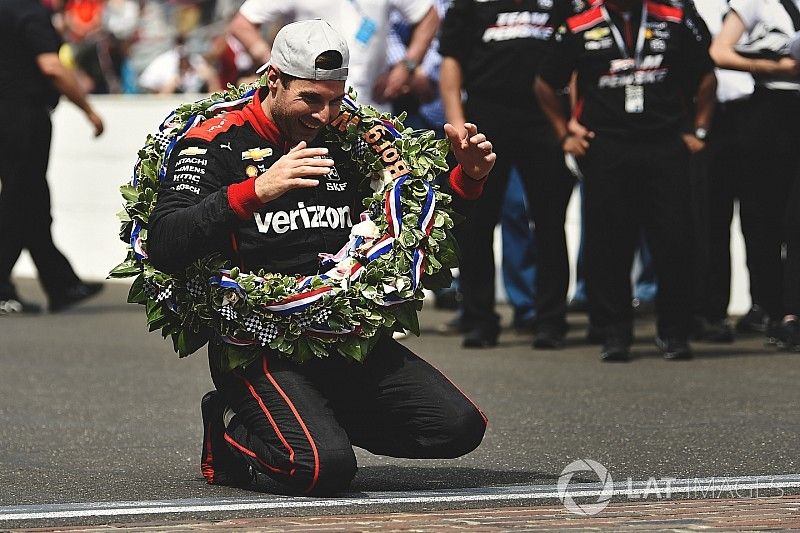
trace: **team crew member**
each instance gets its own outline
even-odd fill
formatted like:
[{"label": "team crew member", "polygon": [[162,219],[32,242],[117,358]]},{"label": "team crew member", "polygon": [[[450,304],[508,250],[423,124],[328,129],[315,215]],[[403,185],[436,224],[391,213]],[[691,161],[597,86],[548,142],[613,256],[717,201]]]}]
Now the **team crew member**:
[{"label": "team crew member", "polygon": [[[731,225],[736,199],[743,209],[749,200],[742,187],[755,179],[749,162],[752,157],[749,139],[754,81],[749,73],[717,68],[717,101],[706,153],[707,169],[703,190],[698,194],[702,199],[702,210],[707,230],[703,244],[707,260],[707,269],[701,271],[701,283],[697,290],[701,303],[695,334],[705,340],[713,342],[733,342],[733,332],[727,320],[731,286]],[[707,0],[696,3],[697,11],[706,23],[713,36],[720,32],[723,20],[730,9],[726,0]],[[760,296],[756,291],[760,283],[750,278],[751,299],[754,303],[760,301]],[[743,227],[748,225],[751,214],[741,208],[740,215]],[[747,248],[754,246],[750,233],[745,231]],[[748,251],[748,259],[754,254]]]},{"label": "team crew member", "polygon": [[[169,272],[179,271],[196,259],[217,251],[247,269],[294,274],[317,273],[319,252],[336,252],[347,240],[365,179],[350,172],[344,153],[321,147],[316,135],[337,115],[344,95],[349,55],[345,40],[327,23],[318,19],[287,24],[276,36],[266,74],[268,83],[243,110],[208,120],[192,130],[175,147],[150,225],[149,252],[154,265]],[[377,454],[413,458],[450,458],[470,452],[482,441],[486,421],[479,409],[440,373],[389,336],[383,336],[363,365],[352,364],[336,354],[298,366],[266,348],[262,359],[242,370],[226,373],[220,370],[221,343],[212,341],[209,350],[211,373],[217,390],[203,397],[204,436],[202,470],[209,483],[236,484],[248,482],[248,466],[280,483],[284,492],[312,494],[327,493],[346,488],[357,470],[353,444]],[[495,157],[486,138],[471,124],[466,137],[447,124],[445,129],[460,164],[452,171],[447,187],[462,203],[479,195]]]},{"label": "team crew member", "polygon": [[[592,324],[606,336],[601,355],[604,360],[628,360],[632,334],[630,270],[636,241],[642,224],[653,255],[659,286],[657,298],[657,344],[667,358],[689,358],[692,354],[687,341],[691,324],[692,234],[688,166],[689,153],[704,148],[704,130],[708,129],[714,104],[715,79],[708,51],[707,29],[690,4],[677,0],[605,0],[568,19],[560,29],[551,55],[545,60],[535,90],[565,152],[580,158],[580,166],[585,177],[584,194],[586,224],[585,246],[589,313]],[[575,118],[580,126],[568,131],[568,117],[555,92],[568,83],[574,71],[577,75],[577,102]],[[688,97],[695,95],[695,113],[692,133],[682,134]]]},{"label": "team crew member", "polygon": [[[440,86],[447,120],[460,129],[466,120],[481,124],[499,156],[491,178],[470,219],[463,227],[459,243],[462,254],[460,285],[463,296],[463,324],[467,331],[464,341],[466,348],[496,345],[499,318],[495,311],[493,235],[505,193],[511,168],[517,168],[525,185],[529,214],[533,220],[537,255],[535,347],[556,348],[562,346],[567,327],[565,318],[569,271],[564,225],[566,209],[573,183],[548,124],[532,92],[534,78],[555,29],[563,18],[557,12],[560,5],[548,0],[498,1],[455,0],[447,11],[440,36],[441,71]],[[462,90],[466,90],[467,101],[462,104]]]},{"label": "team crew member", "polygon": [[[783,278],[799,276],[797,270],[784,269],[782,262],[782,245],[786,237],[784,224],[789,223],[789,233],[795,240],[800,231],[797,227],[798,204],[789,200],[798,197],[791,192],[800,178],[798,171],[800,164],[800,80],[800,63],[787,55],[778,59],[741,56],[735,48],[743,33],[752,31],[761,24],[790,36],[800,30],[800,3],[796,0],[729,0],[730,11],[710,51],[719,67],[750,72],[755,78],[755,90],[751,100],[752,120],[748,121],[749,173],[741,198],[742,225],[747,244],[747,257],[753,297],[765,312],[773,330],[777,328],[785,313],[784,304],[791,305],[791,314],[799,312],[797,302],[782,301],[800,282],[792,280],[785,290]],[[797,253],[797,245],[792,243],[791,248]]]},{"label": "team crew member", "polygon": [[50,195],[46,177],[49,158],[52,124],[49,116],[62,93],[83,111],[97,136],[103,132],[103,122],[86,99],[73,74],[61,64],[58,55],[61,40],[51,22],[47,10],[36,0],[6,0],[0,3],[0,104],[3,110],[5,125],[0,133],[0,315],[8,313],[39,313],[41,308],[20,298],[11,282],[11,272],[23,248],[28,250],[37,268],[39,278],[48,297],[50,311],[60,311],[99,292],[103,284],[81,282],[68,261],[54,244],[51,232]]}]

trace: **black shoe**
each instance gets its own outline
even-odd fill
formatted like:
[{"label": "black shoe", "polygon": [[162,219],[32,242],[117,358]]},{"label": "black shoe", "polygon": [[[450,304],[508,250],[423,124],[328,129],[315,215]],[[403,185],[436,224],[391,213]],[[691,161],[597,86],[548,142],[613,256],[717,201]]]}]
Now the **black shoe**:
[{"label": "black shoe", "polygon": [[769,319],[766,321],[765,340],[765,345],[770,346],[779,346],[782,341],[782,338],[784,333],[782,329],[782,321]]},{"label": "black shoe", "polygon": [[232,486],[248,486],[253,478],[252,470],[242,459],[235,455],[225,440],[225,427],[223,419],[225,408],[219,392],[215,390],[205,394],[201,401],[201,408],[204,434],[201,455],[201,471],[208,484],[214,484]]},{"label": "black shoe", "polygon": [[700,317],[696,317],[694,326],[695,330],[693,336],[695,339],[713,343],[732,343],[734,340],[734,331],[725,319],[710,321]]},{"label": "black shoe", "polygon": [[663,338],[659,336],[656,336],[655,341],[656,346],[662,351],[664,359],[671,360],[688,360],[693,358],[693,354],[688,342],[685,338],[673,337]]},{"label": "black shoe", "polygon": [[11,297],[7,298],[0,298],[0,316],[14,314],[38,314],[42,312],[42,307],[36,304],[20,299],[17,297]]},{"label": "black shoe", "polygon": [[95,295],[104,289],[103,283],[88,283],[80,282],[49,296],[49,312],[57,312],[66,309]]},{"label": "black shoe", "polygon": [[609,362],[626,362],[630,360],[630,340],[617,337],[609,337],[604,340],[600,356],[602,361]]},{"label": "black shoe", "polygon": [[561,328],[549,325],[540,325],[534,335],[533,347],[539,349],[559,349],[563,347],[565,335],[565,328]]},{"label": "black shoe", "polygon": [[765,333],[767,328],[768,317],[764,311],[755,303],[746,314],[737,321],[736,326],[736,331],[742,333]]},{"label": "black shoe", "polygon": [[499,333],[499,327],[495,325],[490,326],[486,325],[482,325],[471,329],[465,334],[462,345],[465,348],[483,348],[496,346]]},{"label": "black shoe", "polygon": [[777,337],[777,343],[778,348],[784,351],[789,351],[800,352],[800,321],[796,318],[790,318],[788,319],[784,319],[780,325]]}]

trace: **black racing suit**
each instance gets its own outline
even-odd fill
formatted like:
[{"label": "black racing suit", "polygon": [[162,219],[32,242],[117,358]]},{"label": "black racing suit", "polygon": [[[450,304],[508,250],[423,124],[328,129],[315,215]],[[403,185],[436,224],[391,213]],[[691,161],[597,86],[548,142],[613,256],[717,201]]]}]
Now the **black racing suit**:
[{"label": "black racing suit", "polygon": [[659,287],[656,304],[660,337],[686,339],[690,329],[692,282],[692,223],[689,191],[688,150],[680,135],[688,118],[687,104],[696,92],[700,78],[714,69],[708,53],[709,33],[691,4],[676,0],[644,0],[645,21],[641,3],[627,13],[616,12],[598,2],[579,14],[571,16],[559,30],[552,50],[540,69],[541,78],[553,88],[565,87],[576,72],[578,96],[574,117],[595,135],[580,165],[584,176],[585,248],[590,321],[610,337],[631,343],[632,321],[630,270],[641,225],[654,257]]},{"label": "black racing suit", "polygon": [[[301,365],[282,359],[278,353],[265,348],[264,357],[245,369],[222,373],[218,364],[221,340],[212,340],[209,350],[212,379],[235,414],[225,428],[226,453],[240,458],[282,484],[291,493],[325,493],[346,487],[355,473],[354,444],[378,454],[412,458],[455,457],[471,451],[480,443],[485,429],[485,417],[475,405],[437,370],[389,337],[381,339],[363,365],[354,364],[336,355]],[[149,223],[148,252],[155,267],[172,273],[213,252],[221,252],[235,264],[252,271],[260,269],[287,274],[312,274],[317,271],[319,252],[334,253],[347,241],[351,227],[361,210],[361,177],[356,174],[342,151],[330,147],[335,169],[314,188],[294,189],[264,206],[255,195],[255,179],[290,149],[275,125],[264,115],[258,92],[244,109],[207,120],[194,128],[176,145],[168,163],[168,177],[160,189],[157,204]],[[457,166],[445,187],[457,204],[480,194],[482,183],[463,177]],[[203,473],[211,484],[215,482],[215,466],[220,459],[218,446],[215,459],[204,453]]]}]

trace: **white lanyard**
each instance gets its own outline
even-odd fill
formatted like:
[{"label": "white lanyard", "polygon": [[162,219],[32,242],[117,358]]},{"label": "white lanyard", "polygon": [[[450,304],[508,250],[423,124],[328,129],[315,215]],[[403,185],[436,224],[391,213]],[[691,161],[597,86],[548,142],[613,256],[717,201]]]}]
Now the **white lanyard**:
[{"label": "white lanyard", "polygon": [[[634,53],[634,64],[637,69],[641,63],[642,55],[644,46],[647,18],[647,12],[646,1],[642,0],[642,11],[640,24],[637,37],[636,47]],[[600,7],[603,16],[611,31],[617,46],[624,59],[630,59],[630,55],[624,40],[616,25],[612,20],[605,6],[605,4]]]}]

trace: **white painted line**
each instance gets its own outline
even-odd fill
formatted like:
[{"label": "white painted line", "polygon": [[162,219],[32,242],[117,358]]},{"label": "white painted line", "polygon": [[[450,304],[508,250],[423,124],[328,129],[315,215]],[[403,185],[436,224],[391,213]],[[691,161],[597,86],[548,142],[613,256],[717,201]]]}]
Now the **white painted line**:
[{"label": "white painted line", "polygon": [[[94,517],[126,516],[298,509],[321,509],[415,504],[495,502],[529,500],[555,500],[560,497],[556,485],[510,485],[485,488],[402,492],[377,492],[351,497],[325,499],[266,495],[260,498],[201,498],[174,500],[146,501],[91,502],[0,507],[0,521],[13,521]],[[719,497],[731,498],[746,497],[745,491],[775,491],[783,489],[800,489],[800,474],[787,475],[674,479],[666,478],[613,483],[613,495],[637,499],[651,497],[657,494],[663,497],[668,488],[671,495],[681,494],[700,499]],[[569,493],[573,498],[608,495],[608,491],[599,483],[570,483]]]}]

